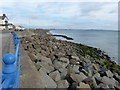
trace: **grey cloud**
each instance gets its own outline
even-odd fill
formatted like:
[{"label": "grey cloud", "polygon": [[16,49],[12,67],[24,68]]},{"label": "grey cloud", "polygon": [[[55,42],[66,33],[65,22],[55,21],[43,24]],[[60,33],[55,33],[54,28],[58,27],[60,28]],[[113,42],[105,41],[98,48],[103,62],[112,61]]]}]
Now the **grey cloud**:
[{"label": "grey cloud", "polygon": [[85,15],[90,13],[91,12],[100,10],[105,3],[97,2],[84,2],[80,4],[81,9],[82,11],[82,15]]}]

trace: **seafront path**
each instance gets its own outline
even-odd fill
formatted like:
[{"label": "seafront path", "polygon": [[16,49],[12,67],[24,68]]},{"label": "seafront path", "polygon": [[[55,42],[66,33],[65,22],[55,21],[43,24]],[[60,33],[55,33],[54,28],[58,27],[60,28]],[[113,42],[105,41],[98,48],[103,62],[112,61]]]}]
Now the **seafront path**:
[{"label": "seafront path", "polygon": [[11,33],[9,32],[11,31],[2,31],[4,32],[0,33],[0,39],[2,43],[1,46],[2,44],[2,56],[8,53],[9,53],[10,49],[10,40],[12,37]]},{"label": "seafront path", "polygon": [[[0,31],[0,61],[1,59],[2,60],[2,56],[8,53],[9,53],[10,49],[10,41],[11,35],[10,31]],[[2,61],[1,61],[0,66],[0,74],[2,71]]]}]

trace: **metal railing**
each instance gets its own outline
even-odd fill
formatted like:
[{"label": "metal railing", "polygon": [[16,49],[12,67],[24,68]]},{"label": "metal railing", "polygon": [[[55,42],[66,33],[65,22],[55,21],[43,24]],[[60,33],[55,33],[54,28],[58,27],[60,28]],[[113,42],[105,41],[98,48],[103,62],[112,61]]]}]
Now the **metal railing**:
[{"label": "metal railing", "polygon": [[16,50],[15,54],[9,53],[3,56],[4,67],[2,71],[2,76],[1,85],[0,89],[9,88],[19,88],[20,86],[20,79],[21,71],[20,66],[21,68],[20,52],[20,37],[18,36],[17,35],[15,31],[14,31],[12,32],[11,32],[13,36],[15,50]]}]

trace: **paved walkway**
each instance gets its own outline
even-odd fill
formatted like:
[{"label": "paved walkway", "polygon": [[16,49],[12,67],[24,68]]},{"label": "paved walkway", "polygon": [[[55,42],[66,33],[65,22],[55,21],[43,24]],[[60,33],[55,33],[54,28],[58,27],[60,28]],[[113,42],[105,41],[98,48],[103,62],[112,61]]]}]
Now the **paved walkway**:
[{"label": "paved walkway", "polygon": [[[20,82],[20,88],[45,88],[45,84],[41,77],[40,78],[40,74],[37,70],[34,64],[31,60],[26,51],[23,49],[22,44],[21,45],[21,61],[22,65],[21,68],[22,74]],[[24,35],[19,32],[17,32],[18,35],[22,37],[22,36],[26,36]],[[30,35],[33,33],[30,34],[29,32],[28,35]]]},{"label": "paved walkway", "polygon": [[2,32],[1,30],[0,35],[0,61],[1,59],[0,64],[0,75],[2,72],[2,59],[3,55],[7,54],[8,52],[9,54],[10,48],[10,40],[12,36],[10,32],[8,31],[6,31]]},{"label": "paved walkway", "polygon": [[21,68],[22,74],[20,82],[20,88],[44,88],[45,87],[44,84],[45,86],[44,82],[40,76],[39,72],[38,72],[33,63],[30,59],[26,52],[24,51],[22,47],[21,48],[21,61],[22,65]]}]

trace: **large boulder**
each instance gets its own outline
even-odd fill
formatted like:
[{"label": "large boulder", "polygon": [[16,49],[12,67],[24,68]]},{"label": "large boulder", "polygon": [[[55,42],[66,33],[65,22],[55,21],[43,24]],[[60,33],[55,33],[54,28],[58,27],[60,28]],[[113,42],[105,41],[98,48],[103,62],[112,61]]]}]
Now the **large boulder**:
[{"label": "large boulder", "polygon": [[107,85],[110,85],[115,86],[116,84],[114,79],[104,76],[102,79],[102,82]]},{"label": "large boulder", "polygon": [[60,75],[59,71],[55,71],[53,72],[52,72],[48,75],[55,81],[59,81],[60,79]]},{"label": "large boulder", "polygon": [[59,60],[55,60],[54,59],[53,64],[55,68],[55,69],[59,70],[59,69],[63,68],[61,62],[57,61]]},{"label": "large boulder", "polygon": [[59,60],[61,63],[64,69],[66,66],[68,66],[69,63],[69,59],[67,58],[61,57]]},{"label": "large boulder", "polygon": [[66,69],[62,68],[60,69],[59,70],[62,81],[63,80],[66,78],[67,73],[67,69],[65,68]]},{"label": "large boulder", "polygon": [[90,87],[89,84],[86,84],[82,82],[80,82],[79,85],[81,88],[84,88],[90,90],[92,89]]},{"label": "large boulder", "polygon": [[57,85],[53,79],[46,74],[40,69],[39,71],[40,75],[40,76],[44,82],[45,86],[45,88],[56,88],[57,86]]},{"label": "large boulder", "polygon": [[54,68],[53,64],[49,64],[45,62],[40,62],[39,64],[42,69],[42,71],[43,69],[45,73],[49,73],[53,71],[54,71]]},{"label": "large boulder", "polygon": [[37,60],[39,60],[41,62],[45,62],[49,64],[53,64],[52,63],[51,59],[45,56],[40,55],[42,54],[37,54]]},{"label": "large boulder", "polygon": [[109,88],[109,86],[103,83],[100,83],[99,86],[99,88],[103,88],[104,89]]},{"label": "large boulder", "polygon": [[67,70],[68,68],[68,72],[69,74],[72,73],[80,73],[79,69],[79,65],[68,65]]},{"label": "large boulder", "polygon": [[77,82],[81,82],[83,80],[87,78],[83,73],[77,74],[71,73],[70,76],[71,77],[73,81]]},{"label": "large boulder", "polygon": [[64,57],[65,55],[65,54],[60,52],[56,54],[55,55],[56,58]]},{"label": "large boulder", "polygon": [[92,83],[94,88],[98,88],[97,82],[96,81],[94,77],[92,77],[93,83]]},{"label": "large boulder", "polygon": [[90,77],[89,77],[85,79],[84,78],[83,82],[92,86],[93,84],[93,79]]},{"label": "large boulder", "polygon": [[109,70],[107,71],[106,72],[107,77],[113,78],[111,77],[113,77],[113,73]]},{"label": "large boulder", "polygon": [[71,56],[72,59],[80,60],[78,56]]},{"label": "large boulder", "polygon": [[95,78],[97,84],[103,83],[102,82],[102,76],[101,78],[99,73],[97,73],[92,76]]},{"label": "large boulder", "polygon": [[61,58],[58,60],[54,60],[53,63],[56,69],[58,70],[62,68],[66,68],[67,67],[69,63],[69,59],[65,58],[61,57],[63,58]]},{"label": "large boulder", "polygon": [[70,59],[70,64],[75,65],[79,65],[80,64],[79,60],[74,59]]},{"label": "large boulder", "polygon": [[68,84],[67,80],[59,80],[57,83],[57,88],[68,88],[69,86],[69,82]]},{"label": "large boulder", "polygon": [[92,64],[94,69],[97,71],[100,71],[100,68],[98,64]]}]

